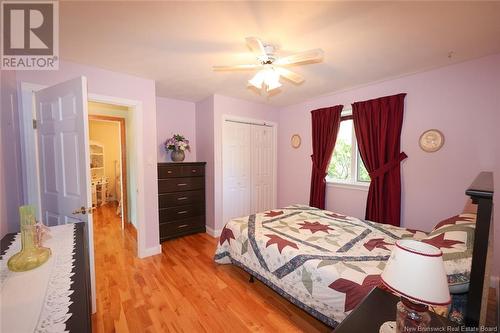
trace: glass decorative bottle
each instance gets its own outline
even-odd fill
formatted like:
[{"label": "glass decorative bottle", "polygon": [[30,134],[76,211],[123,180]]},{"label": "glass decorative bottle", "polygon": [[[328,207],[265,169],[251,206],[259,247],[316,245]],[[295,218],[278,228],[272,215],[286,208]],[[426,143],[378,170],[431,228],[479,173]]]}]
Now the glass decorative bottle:
[{"label": "glass decorative bottle", "polygon": [[35,223],[35,212],[33,206],[22,206],[19,208],[20,218],[21,240],[21,251],[13,255],[8,261],[7,265],[10,270],[16,272],[28,271],[40,266],[48,260],[51,255],[51,249],[41,246],[37,240],[37,235]]}]

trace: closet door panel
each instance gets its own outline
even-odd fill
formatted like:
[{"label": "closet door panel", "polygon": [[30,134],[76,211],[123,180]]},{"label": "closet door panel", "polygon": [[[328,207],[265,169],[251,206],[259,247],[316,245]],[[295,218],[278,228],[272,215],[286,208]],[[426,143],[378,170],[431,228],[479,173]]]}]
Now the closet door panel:
[{"label": "closet door panel", "polygon": [[274,143],[274,127],[251,125],[251,130],[252,142],[251,149],[252,171],[252,212],[260,212],[273,209],[274,199],[274,158],[275,154]]},{"label": "closet door panel", "polygon": [[251,155],[250,151],[251,147],[251,127],[244,124],[226,121],[224,124],[223,143],[223,213],[224,223],[227,223],[229,219],[241,216],[249,215],[251,212]]}]

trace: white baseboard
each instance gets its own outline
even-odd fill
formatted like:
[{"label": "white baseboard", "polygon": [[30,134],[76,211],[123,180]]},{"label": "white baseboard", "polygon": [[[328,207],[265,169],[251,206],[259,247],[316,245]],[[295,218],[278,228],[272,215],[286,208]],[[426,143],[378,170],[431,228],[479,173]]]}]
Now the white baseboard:
[{"label": "white baseboard", "polygon": [[162,253],[161,243],[156,246],[152,247],[143,249],[139,249],[138,257],[140,258],[144,258]]},{"label": "white baseboard", "polygon": [[214,229],[208,226],[206,226],[206,232],[211,236],[215,238],[218,238],[221,234],[222,230],[220,229]]}]

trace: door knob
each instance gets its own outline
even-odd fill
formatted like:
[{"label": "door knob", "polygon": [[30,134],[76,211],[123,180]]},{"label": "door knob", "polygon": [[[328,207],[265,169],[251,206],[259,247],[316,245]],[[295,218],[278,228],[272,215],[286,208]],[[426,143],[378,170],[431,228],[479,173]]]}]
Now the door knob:
[{"label": "door knob", "polygon": [[71,213],[75,215],[80,214],[84,215],[88,213],[88,214],[92,214],[94,209],[93,207],[89,208],[88,209],[83,206]]},{"label": "door knob", "polygon": [[72,214],[76,215],[77,214],[81,214],[85,215],[87,210],[86,209],[83,205],[82,207],[81,207],[78,209],[72,212]]}]

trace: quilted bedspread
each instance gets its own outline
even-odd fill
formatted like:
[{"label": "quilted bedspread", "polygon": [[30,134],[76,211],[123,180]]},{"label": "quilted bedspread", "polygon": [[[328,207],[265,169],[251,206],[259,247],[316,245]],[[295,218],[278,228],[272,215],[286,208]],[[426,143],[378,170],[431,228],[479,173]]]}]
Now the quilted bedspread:
[{"label": "quilted bedspread", "polygon": [[380,284],[380,276],[396,240],[404,238],[421,239],[427,235],[422,232],[363,220],[305,206],[294,205],[289,207],[233,219],[226,224],[221,234],[215,256],[215,262],[222,264],[234,264],[244,269],[296,305],[300,307],[328,325],[335,327],[369,292],[372,288]]}]

